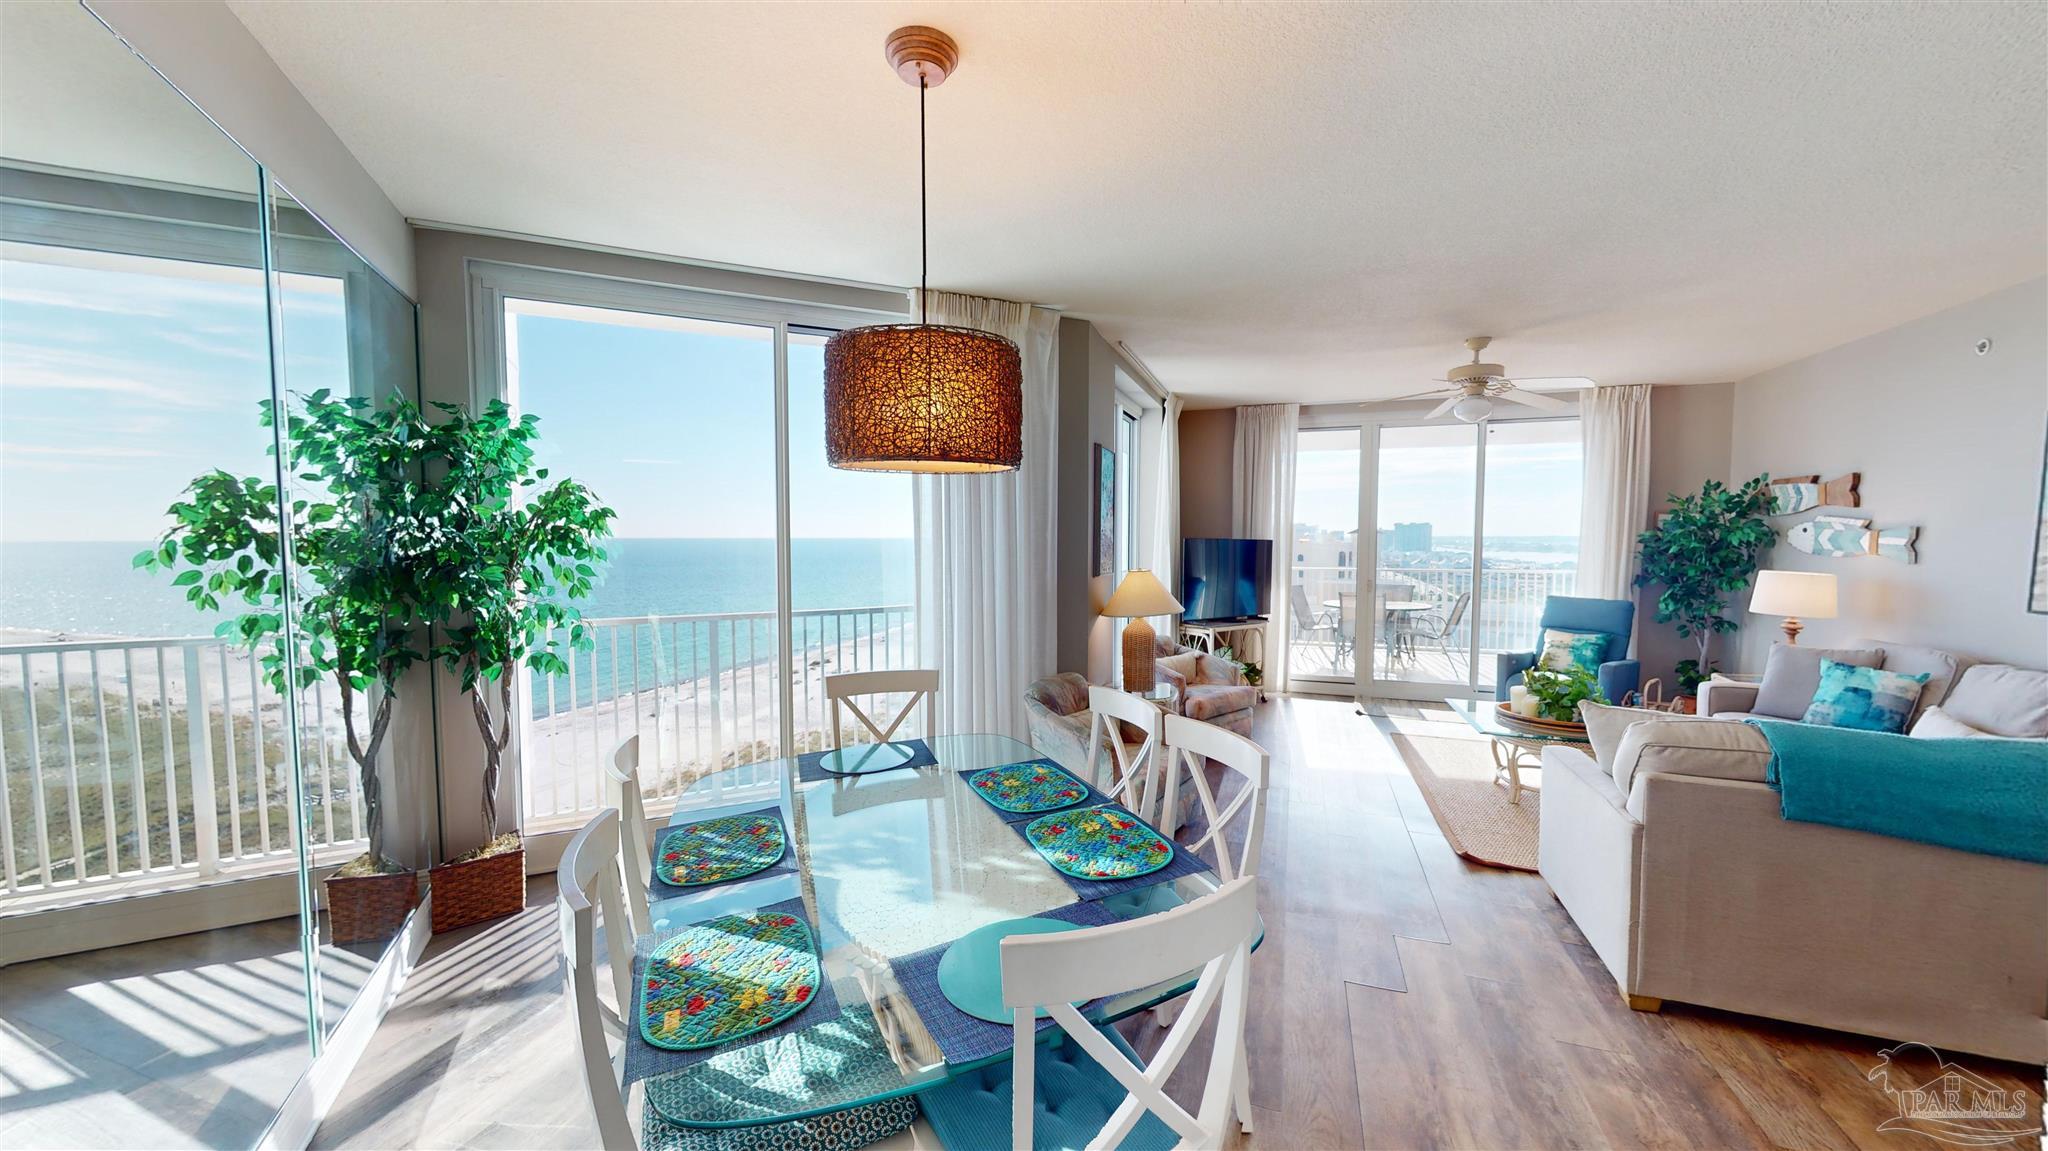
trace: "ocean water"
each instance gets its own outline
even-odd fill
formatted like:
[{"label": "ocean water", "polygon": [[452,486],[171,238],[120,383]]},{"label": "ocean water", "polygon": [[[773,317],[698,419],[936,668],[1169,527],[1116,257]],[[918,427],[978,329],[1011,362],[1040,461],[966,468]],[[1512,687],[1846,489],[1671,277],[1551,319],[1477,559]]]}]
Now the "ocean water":
[{"label": "ocean water", "polygon": [[[209,636],[219,619],[193,610],[167,574],[133,569],[131,559],[148,544],[137,542],[0,542],[0,627],[12,631],[48,631],[83,636],[164,637]],[[775,610],[774,541],[765,539],[621,539],[608,543],[611,559],[594,594],[577,605],[590,618]],[[796,610],[910,605],[914,588],[912,541],[905,539],[800,539],[792,541],[792,596]]]}]

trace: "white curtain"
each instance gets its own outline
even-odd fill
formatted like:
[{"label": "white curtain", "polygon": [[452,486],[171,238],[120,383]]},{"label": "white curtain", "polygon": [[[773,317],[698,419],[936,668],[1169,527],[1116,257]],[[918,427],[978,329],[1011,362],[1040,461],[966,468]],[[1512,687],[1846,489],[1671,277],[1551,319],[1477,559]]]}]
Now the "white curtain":
[{"label": "white curtain", "polygon": [[1614,599],[1630,598],[1636,566],[1636,535],[1644,528],[1648,510],[1651,437],[1650,414],[1650,385],[1627,385],[1583,390],[1580,399],[1584,469],[1576,591],[1581,596]]},{"label": "white curtain", "polygon": [[[1180,471],[1178,426],[1185,402],[1177,395],[1169,395],[1163,406],[1163,419],[1158,444],[1154,491],[1153,530],[1149,554],[1150,567],[1163,585],[1178,598],[1180,591],[1178,565],[1180,546]],[[1163,630],[1163,634],[1172,634],[1171,630]]]},{"label": "white curtain", "polygon": [[1233,458],[1233,529],[1238,538],[1267,539],[1273,541],[1269,620],[1260,657],[1263,662],[1266,686],[1275,693],[1288,690],[1289,591],[1292,575],[1292,521],[1299,407],[1296,403],[1238,407]]},{"label": "white curtain", "polygon": [[1054,443],[1056,422],[1055,313],[1020,303],[941,292],[927,292],[922,302],[927,322],[976,328],[1005,336],[1021,349],[1023,386],[1023,461],[1018,471],[991,475],[916,475],[913,488],[916,509],[917,633],[921,666],[938,668],[941,685],[932,706],[933,733],[991,732],[1027,738],[1024,692],[1032,681],[1055,670],[1055,598],[1053,536],[1057,489]]}]

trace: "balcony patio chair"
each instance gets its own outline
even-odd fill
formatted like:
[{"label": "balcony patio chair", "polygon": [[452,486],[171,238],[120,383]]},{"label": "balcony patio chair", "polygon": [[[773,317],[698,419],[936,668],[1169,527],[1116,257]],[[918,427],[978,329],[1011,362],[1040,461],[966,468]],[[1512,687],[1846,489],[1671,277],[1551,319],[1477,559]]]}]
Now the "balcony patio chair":
[{"label": "balcony patio chair", "polygon": [[[1182,907],[1110,925],[1054,934],[1008,937],[1000,944],[1001,996],[1014,1015],[1012,1059],[957,1076],[919,1096],[928,1122],[942,1145],[950,1148],[1131,1147],[1222,1147],[1233,1111],[1242,1132],[1253,1130],[1244,1035],[1250,997],[1249,952],[1257,932],[1256,879],[1246,876]],[[1149,1061],[1139,1056],[1113,1027],[1088,1022],[1072,1004],[1148,987],[1180,977],[1192,969],[1201,973],[1184,1010]],[[1191,1114],[1162,1090],[1213,1010],[1217,1020],[1199,1102]],[[1040,1044],[1036,1020],[1041,1009],[1056,1022],[1056,1043]]]},{"label": "balcony patio chair", "polygon": [[1468,591],[1458,594],[1447,612],[1435,608],[1414,620],[1404,620],[1404,640],[1410,647],[1411,655],[1415,641],[1432,641],[1448,661],[1455,666],[1463,654],[1451,650],[1448,641],[1456,633],[1471,602],[1472,593]]},{"label": "balcony patio chair", "polygon": [[1304,587],[1298,584],[1291,587],[1291,601],[1295,640],[1314,642],[1320,635],[1331,648],[1334,662],[1338,641],[1338,614],[1334,609],[1313,607]]},{"label": "balcony patio chair", "polygon": [[[939,671],[929,669],[912,669],[839,673],[824,677],[824,693],[831,706],[833,748],[842,748],[841,707],[849,710],[876,744],[889,742],[919,703],[925,704],[924,721],[928,731],[931,721],[930,704],[939,687]],[[909,698],[885,727],[879,726],[858,701],[858,697],[881,696],[908,692]]]},{"label": "balcony patio chair", "polygon": [[[559,862],[559,921],[567,968],[565,991],[587,1092],[605,1151],[679,1151],[746,1151],[793,1148],[809,1151],[853,1151],[906,1131],[916,1122],[917,1102],[907,1096],[803,1120],[745,1128],[707,1130],[679,1127],[666,1119],[644,1097],[640,1132],[636,1137],[627,1103],[623,1051],[616,1059],[610,1052],[614,1033],[631,1043],[635,1000],[631,972],[635,943],[620,879],[621,822],[619,810],[606,807],[574,835]],[[616,1011],[606,1007],[600,999],[597,962],[599,908]]]}]

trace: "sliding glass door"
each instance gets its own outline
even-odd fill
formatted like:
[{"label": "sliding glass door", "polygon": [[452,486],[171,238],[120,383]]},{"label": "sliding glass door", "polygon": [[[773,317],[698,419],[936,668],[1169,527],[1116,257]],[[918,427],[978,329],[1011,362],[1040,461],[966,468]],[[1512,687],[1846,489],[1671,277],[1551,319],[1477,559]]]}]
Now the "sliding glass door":
[{"label": "sliding glass door", "polygon": [[595,649],[574,653],[564,674],[526,676],[520,787],[527,832],[578,823],[603,804],[605,766],[622,738],[639,736],[642,786],[651,808],[676,800],[700,778],[713,777],[716,803],[775,784],[774,774],[723,771],[829,745],[832,736],[823,680],[834,673],[910,666],[917,661],[912,485],[907,475],[834,471],[825,461],[823,405],[824,347],[832,332],[874,316],[526,268],[484,264],[475,270],[472,297],[485,338],[498,344],[476,386],[479,403],[498,396],[540,421],[539,451],[553,474],[580,479],[620,514],[595,593],[579,605],[592,627]]},{"label": "sliding glass door", "polygon": [[1361,426],[1306,426],[1298,441],[1293,548],[1291,678],[1300,688],[1419,699],[1491,693],[1497,653],[1533,650],[1545,598],[1572,592],[1576,577],[1581,461],[1578,420],[1566,418],[1488,421],[1479,425],[1366,420]]}]

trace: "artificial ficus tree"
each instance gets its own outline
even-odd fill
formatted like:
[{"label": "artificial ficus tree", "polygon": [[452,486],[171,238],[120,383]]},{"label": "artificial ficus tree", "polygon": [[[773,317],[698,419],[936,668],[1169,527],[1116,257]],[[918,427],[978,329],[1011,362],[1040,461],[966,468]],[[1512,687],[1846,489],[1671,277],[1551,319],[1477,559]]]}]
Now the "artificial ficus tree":
[{"label": "artificial ficus tree", "polygon": [[[170,572],[196,610],[212,613],[234,604],[246,610],[218,625],[215,634],[237,639],[255,654],[269,686],[282,693],[332,678],[339,692],[348,752],[358,772],[370,857],[384,862],[383,808],[376,767],[405,669],[427,657],[415,640],[423,633],[424,605],[445,600],[431,564],[438,500],[422,481],[424,463],[434,450],[433,431],[409,402],[376,406],[361,398],[334,399],[324,389],[302,397],[288,410],[282,436],[289,482],[289,531],[276,478],[240,477],[218,469],[197,476],[167,511],[173,522],[154,547],[135,556],[135,567]],[[371,694],[367,733],[357,725],[356,695]],[[274,431],[272,404],[262,402],[260,422]]]},{"label": "artificial ficus tree", "polygon": [[1760,475],[1734,489],[1713,480],[1706,481],[1697,495],[1669,496],[1669,510],[1660,517],[1657,527],[1639,534],[1640,564],[1634,586],[1662,585],[1655,612],[1656,621],[1674,623],[1680,636],[1694,639],[1699,652],[1698,660],[1683,661],[1678,668],[1682,686],[1694,686],[1712,673],[1711,646],[1714,636],[1734,630],[1738,624],[1724,615],[1727,596],[1746,588],[1765,550],[1776,542],[1776,532],[1766,519],[1771,503],[1768,475]]},{"label": "artificial ficus tree", "polygon": [[[588,629],[572,602],[591,593],[615,512],[572,478],[548,483],[549,470],[537,466],[534,448],[539,422],[531,415],[515,418],[503,402],[495,401],[477,415],[449,405],[437,405],[446,418],[435,425],[437,486],[446,510],[440,525],[436,587],[446,590],[445,621],[432,653],[459,677],[485,748],[481,811],[490,841],[498,836],[497,796],[503,757],[512,735],[513,683],[522,664],[544,675],[567,673],[562,643],[583,651],[593,646]],[[487,697],[496,689],[496,716]]]}]

